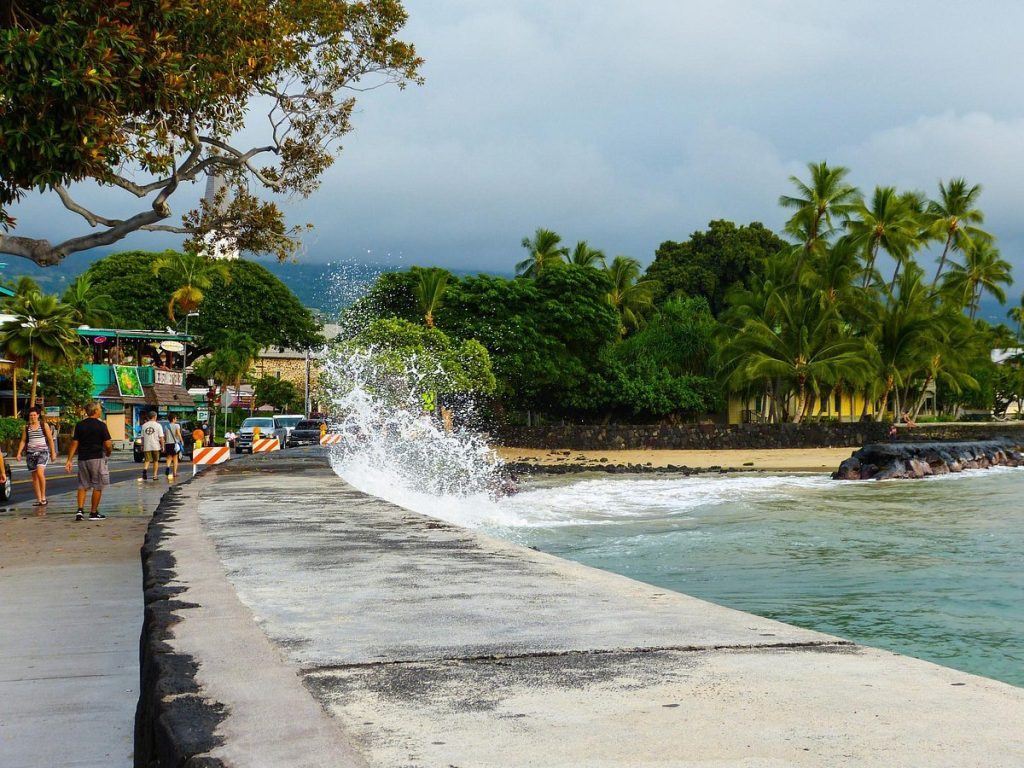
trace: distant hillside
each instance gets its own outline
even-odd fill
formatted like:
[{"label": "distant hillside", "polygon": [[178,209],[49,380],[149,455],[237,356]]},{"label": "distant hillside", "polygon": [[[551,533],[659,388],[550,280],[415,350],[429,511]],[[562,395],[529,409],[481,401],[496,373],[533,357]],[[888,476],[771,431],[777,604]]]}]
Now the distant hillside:
[{"label": "distant hillside", "polygon": [[[305,306],[317,311],[326,319],[335,319],[344,308],[351,304],[365,293],[382,272],[405,269],[399,266],[369,265],[350,262],[310,263],[280,263],[270,258],[251,258],[263,266],[288,286]],[[116,251],[95,251],[71,255],[55,267],[40,267],[25,259],[9,257],[0,269],[0,279],[8,283],[15,282],[22,276],[29,276],[38,283],[44,292],[62,295],[69,284],[94,262]],[[454,274],[476,274],[463,271]],[[140,275],[139,280],[145,280],[146,276]]]}]

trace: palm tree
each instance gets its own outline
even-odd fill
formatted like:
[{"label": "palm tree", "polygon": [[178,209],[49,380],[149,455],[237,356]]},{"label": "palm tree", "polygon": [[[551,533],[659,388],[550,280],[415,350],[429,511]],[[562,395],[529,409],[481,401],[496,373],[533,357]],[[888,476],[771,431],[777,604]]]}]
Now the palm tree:
[{"label": "palm tree", "polygon": [[808,409],[811,394],[818,396],[824,390],[831,390],[838,382],[858,379],[866,360],[872,360],[873,350],[863,339],[849,335],[843,330],[841,318],[835,310],[821,301],[817,291],[793,284],[786,292],[776,292],[771,300],[774,319],[771,323],[755,316],[748,318],[740,329],[725,340],[720,352],[721,369],[725,383],[733,391],[741,391],[761,381],[776,401],[776,420],[781,420],[791,393],[797,399],[791,421],[800,422]]},{"label": "palm tree", "polygon": [[605,255],[603,251],[591,247],[585,239],[577,242],[572,252],[568,257],[568,262],[575,265],[596,267],[599,268],[605,266]]},{"label": "palm tree", "polygon": [[658,283],[653,280],[640,280],[641,266],[638,260],[624,256],[616,256],[606,270],[612,284],[612,288],[607,297],[609,303],[619,316],[620,336],[625,336],[629,331],[639,328],[643,323],[646,316],[654,307],[653,299]]},{"label": "palm tree", "polygon": [[929,233],[933,238],[945,241],[939,264],[931,285],[931,290],[935,291],[945,266],[948,255],[951,249],[966,251],[976,237],[992,237],[975,225],[983,223],[984,217],[982,211],[975,206],[982,189],[980,185],[969,186],[964,178],[954,178],[947,185],[940,181],[939,188],[940,193],[939,200],[928,201],[927,214],[929,221]]},{"label": "palm tree", "polygon": [[74,329],[71,308],[60,302],[56,296],[46,295],[33,291],[21,297],[14,308],[14,318],[0,326],[0,344],[14,356],[31,360],[32,381],[29,406],[35,405],[39,364],[43,362],[59,364],[72,358],[78,347],[78,339]]},{"label": "palm tree", "polygon": [[567,255],[568,250],[560,245],[562,237],[550,229],[538,228],[532,238],[524,237],[521,244],[529,253],[528,257],[516,265],[516,274],[523,277],[536,278],[547,268],[563,262],[563,258]]},{"label": "palm tree", "polygon": [[944,290],[961,301],[961,306],[969,308],[969,316],[971,320],[975,319],[983,293],[989,293],[1002,303],[1006,297],[1002,286],[1012,284],[1011,265],[1001,257],[999,251],[988,238],[976,238],[971,247],[964,252],[964,265],[956,265],[948,272],[944,281]]},{"label": "palm tree", "polygon": [[909,255],[920,246],[921,223],[916,208],[917,196],[912,193],[908,195],[900,195],[891,187],[875,187],[870,206],[861,201],[857,204],[853,216],[845,223],[853,240],[862,247],[865,262],[863,288],[867,287],[874,273],[875,264],[880,250],[885,250],[897,263],[892,285],[894,289],[900,266]]},{"label": "palm tree", "polygon": [[241,382],[248,374],[255,360],[259,356],[260,346],[246,333],[229,332],[217,340],[216,349],[196,363],[193,370],[196,375],[205,379],[212,379],[220,385],[222,389],[229,385],[235,386],[236,400],[239,395]]},{"label": "palm tree", "polygon": [[207,256],[189,251],[183,252],[169,252],[156,259],[152,265],[153,275],[168,275],[173,284],[178,286],[171,294],[167,309],[169,319],[175,322],[175,307],[179,308],[187,314],[196,310],[204,299],[204,292],[212,286],[217,276],[227,282],[231,279],[227,261],[211,259]]},{"label": "palm tree", "polygon": [[1022,330],[1024,330],[1024,296],[1022,296],[1020,305],[1012,308],[1007,313],[1009,317],[1017,323],[1016,340],[1018,347],[1021,345],[1022,337]]},{"label": "palm tree", "polygon": [[434,328],[434,312],[441,306],[450,274],[446,270],[438,268],[415,268],[411,270],[416,274],[417,281],[413,286],[413,291],[427,328]]},{"label": "palm tree", "polygon": [[64,302],[72,309],[72,320],[79,325],[88,325],[94,327],[107,327],[113,322],[113,317],[110,311],[113,305],[113,298],[106,294],[95,294],[91,279],[88,273],[81,273],[68,288],[64,296]]},{"label": "palm tree", "polygon": [[839,166],[831,168],[825,162],[807,164],[810,179],[807,184],[794,175],[789,178],[797,191],[795,195],[782,195],[779,199],[780,206],[796,210],[793,216],[786,224],[785,230],[800,239],[804,246],[796,264],[797,273],[801,270],[807,255],[818,250],[822,241],[827,239],[834,230],[833,217],[844,219],[854,209],[860,198],[859,190],[845,181],[849,169]]}]

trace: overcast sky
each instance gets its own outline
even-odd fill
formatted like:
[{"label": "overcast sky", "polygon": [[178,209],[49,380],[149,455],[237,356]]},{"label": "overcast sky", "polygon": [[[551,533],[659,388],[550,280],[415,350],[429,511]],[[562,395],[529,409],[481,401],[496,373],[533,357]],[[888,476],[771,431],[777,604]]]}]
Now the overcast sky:
[{"label": "overcast sky", "polygon": [[[682,0],[405,0],[410,19],[405,35],[425,59],[423,87],[376,90],[361,96],[353,132],[317,196],[288,208],[291,223],[313,222],[301,259],[311,261],[347,259],[509,272],[524,255],[519,242],[539,226],[555,229],[569,245],[582,238],[611,255],[627,254],[649,264],[660,241],[683,239],[713,218],[762,222],[777,230],[785,218],[776,201],[810,160],[847,165],[853,181],[867,191],[879,183],[935,194],[938,181],[961,175],[985,188],[980,202],[1007,258],[1024,274],[1024,226],[1019,215],[1024,174],[1024,91],[1019,87],[1024,5],[1010,2],[839,2],[828,0],[686,2]],[[156,240],[135,240],[131,245],[156,247]]]}]

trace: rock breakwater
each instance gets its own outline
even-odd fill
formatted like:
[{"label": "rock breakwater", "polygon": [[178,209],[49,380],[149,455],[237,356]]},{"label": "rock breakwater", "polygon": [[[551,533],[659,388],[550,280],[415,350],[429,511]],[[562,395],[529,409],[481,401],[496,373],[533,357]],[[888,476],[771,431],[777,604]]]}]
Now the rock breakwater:
[{"label": "rock breakwater", "polygon": [[962,442],[877,443],[865,445],[841,463],[837,471],[832,474],[833,479],[848,480],[914,478],[999,466],[1024,466],[1024,455],[1021,451],[1021,441],[1009,438],[999,438],[990,440]]}]

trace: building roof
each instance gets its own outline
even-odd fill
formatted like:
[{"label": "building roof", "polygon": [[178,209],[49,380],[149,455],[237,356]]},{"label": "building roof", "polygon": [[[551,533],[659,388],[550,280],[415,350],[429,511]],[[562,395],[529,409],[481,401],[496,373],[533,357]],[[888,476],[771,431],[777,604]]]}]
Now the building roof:
[{"label": "building roof", "polygon": [[175,406],[195,407],[195,400],[183,386],[165,384],[143,385],[144,397],[129,397],[120,395],[116,381],[112,383],[98,395],[98,399],[118,401],[128,405]]},{"label": "building roof", "polygon": [[147,330],[105,329],[81,326],[76,329],[76,333],[83,337],[97,337],[101,336],[118,339],[130,339],[162,341],[168,340],[181,341],[193,341],[193,335],[174,332]]}]

